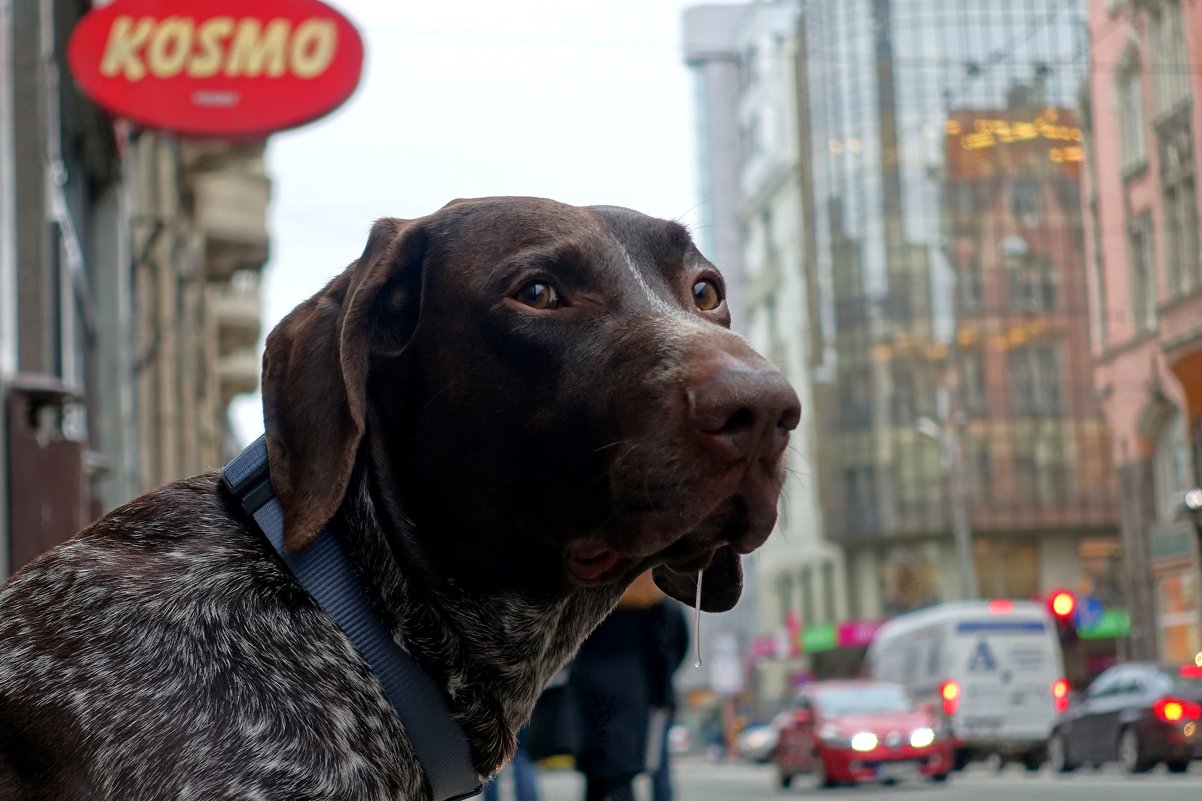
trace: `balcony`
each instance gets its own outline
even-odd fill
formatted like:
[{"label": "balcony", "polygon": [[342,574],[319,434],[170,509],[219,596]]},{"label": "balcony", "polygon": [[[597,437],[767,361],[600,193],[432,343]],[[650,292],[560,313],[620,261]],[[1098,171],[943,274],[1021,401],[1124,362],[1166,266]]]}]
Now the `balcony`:
[{"label": "balcony", "polygon": [[269,243],[266,218],[272,183],[264,173],[262,155],[242,151],[227,145],[228,150],[221,152],[204,152],[203,156],[192,154],[187,180],[191,195],[193,217],[197,230],[204,235],[208,278],[214,280],[227,280],[238,270],[260,270],[269,255]]},{"label": "balcony", "polygon": [[247,269],[236,273],[228,284],[212,282],[207,293],[207,302],[214,321],[218,339],[218,354],[232,353],[244,348],[254,348],[258,341],[261,329],[261,301],[258,274]]},{"label": "balcony", "polygon": [[253,346],[239,349],[224,355],[220,355],[217,360],[217,375],[219,383],[222,405],[228,404],[236,395],[253,392],[258,388],[260,369],[260,361]]}]

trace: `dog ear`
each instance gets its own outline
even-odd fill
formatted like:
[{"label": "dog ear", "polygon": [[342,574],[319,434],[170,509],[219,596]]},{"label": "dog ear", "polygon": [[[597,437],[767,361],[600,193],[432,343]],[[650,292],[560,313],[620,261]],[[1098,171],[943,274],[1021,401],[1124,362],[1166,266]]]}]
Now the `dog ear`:
[{"label": "dog ear", "polygon": [[[741,596],[743,580],[741,558],[729,545],[717,550],[709,567],[705,569],[702,581],[701,610],[707,612],[724,612],[732,608]],[[656,585],[666,594],[692,608],[696,603],[696,590],[698,577],[696,573],[683,574],[661,564],[652,570]]]},{"label": "dog ear", "polygon": [[[266,340],[262,386],[270,478],[284,512],[284,546],[293,553],[308,546],[337,511],[346,492],[365,427],[367,377],[370,352],[383,336],[391,337],[385,350],[400,350],[415,323],[420,292],[420,265],[425,249],[425,237],[419,226],[407,220],[383,219],[376,222],[362,256],[320,292],[297,307],[275,327]],[[380,313],[396,314],[385,327],[378,324]]]}]

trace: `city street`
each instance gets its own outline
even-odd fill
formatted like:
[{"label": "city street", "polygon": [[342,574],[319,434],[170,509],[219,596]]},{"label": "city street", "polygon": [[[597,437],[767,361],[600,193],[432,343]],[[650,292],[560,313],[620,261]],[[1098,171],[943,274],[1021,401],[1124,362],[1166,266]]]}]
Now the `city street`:
[{"label": "city street", "polygon": [[[677,765],[677,801],[788,801],[792,799],[829,799],[833,801],[888,801],[892,799],[944,799],[948,801],[1139,801],[1202,801],[1202,764],[1195,764],[1187,775],[1170,775],[1161,767],[1146,775],[1130,777],[1111,766],[1097,772],[1084,770],[1066,776],[1053,775],[1047,768],[1032,776],[1016,766],[998,774],[982,766],[956,775],[945,785],[921,783],[822,790],[814,788],[802,777],[790,791],[776,789],[772,768],[763,766],[714,764],[682,759]],[[540,778],[541,801],[580,801],[582,795],[580,778],[571,772],[546,772]],[[649,801],[650,796],[644,778],[637,787],[639,801]],[[502,801],[511,799],[508,786],[502,786]]]}]

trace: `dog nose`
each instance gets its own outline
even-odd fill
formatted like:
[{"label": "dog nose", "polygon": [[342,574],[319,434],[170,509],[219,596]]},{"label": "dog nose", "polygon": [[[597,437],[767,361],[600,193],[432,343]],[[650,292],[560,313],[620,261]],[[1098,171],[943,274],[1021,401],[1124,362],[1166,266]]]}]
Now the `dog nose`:
[{"label": "dog nose", "polygon": [[688,390],[689,413],[701,439],[713,450],[734,462],[756,456],[775,460],[787,445],[788,433],[798,425],[801,413],[801,404],[795,392],[779,371],[768,366],[738,365],[718,370]]}]

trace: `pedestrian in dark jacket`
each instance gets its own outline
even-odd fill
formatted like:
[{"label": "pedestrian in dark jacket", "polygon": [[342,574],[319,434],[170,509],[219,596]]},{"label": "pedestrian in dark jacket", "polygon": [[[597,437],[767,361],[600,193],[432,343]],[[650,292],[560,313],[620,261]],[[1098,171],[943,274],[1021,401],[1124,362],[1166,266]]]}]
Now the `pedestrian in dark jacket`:
[{"label": "pedestrian in dark jacket", "polygon": [[651,618],[650,645],[652,721],[660,720],[662,725],[650,727],[660,742],[648,744],[658,750],[652,770],[652,801],[673,801],[670,761],[669,732],[675,722],[677,705],[674,677],[682,662],[689,646],[688,624],[682,606],[674,600],[665,597],[647,611]]},{"label": "pedestrian in dark jacket", "polygon": [[570,682],[578,701],[583,725],[583,742],[575,764],[585,778],[585,801],[633,801],[632,780],[648,768],[649,744],[658,757],[662,749],[663,727],[648,740],[653,709],[667,709],[671,692],[671,675],[683,657],[683,648],[675,656],[663,654],[664,644],[671,638],[661,608],[666,601],[654,585],[648,572],[633,584],[612,614],[603,621],[581,647],[571,667]]}]

